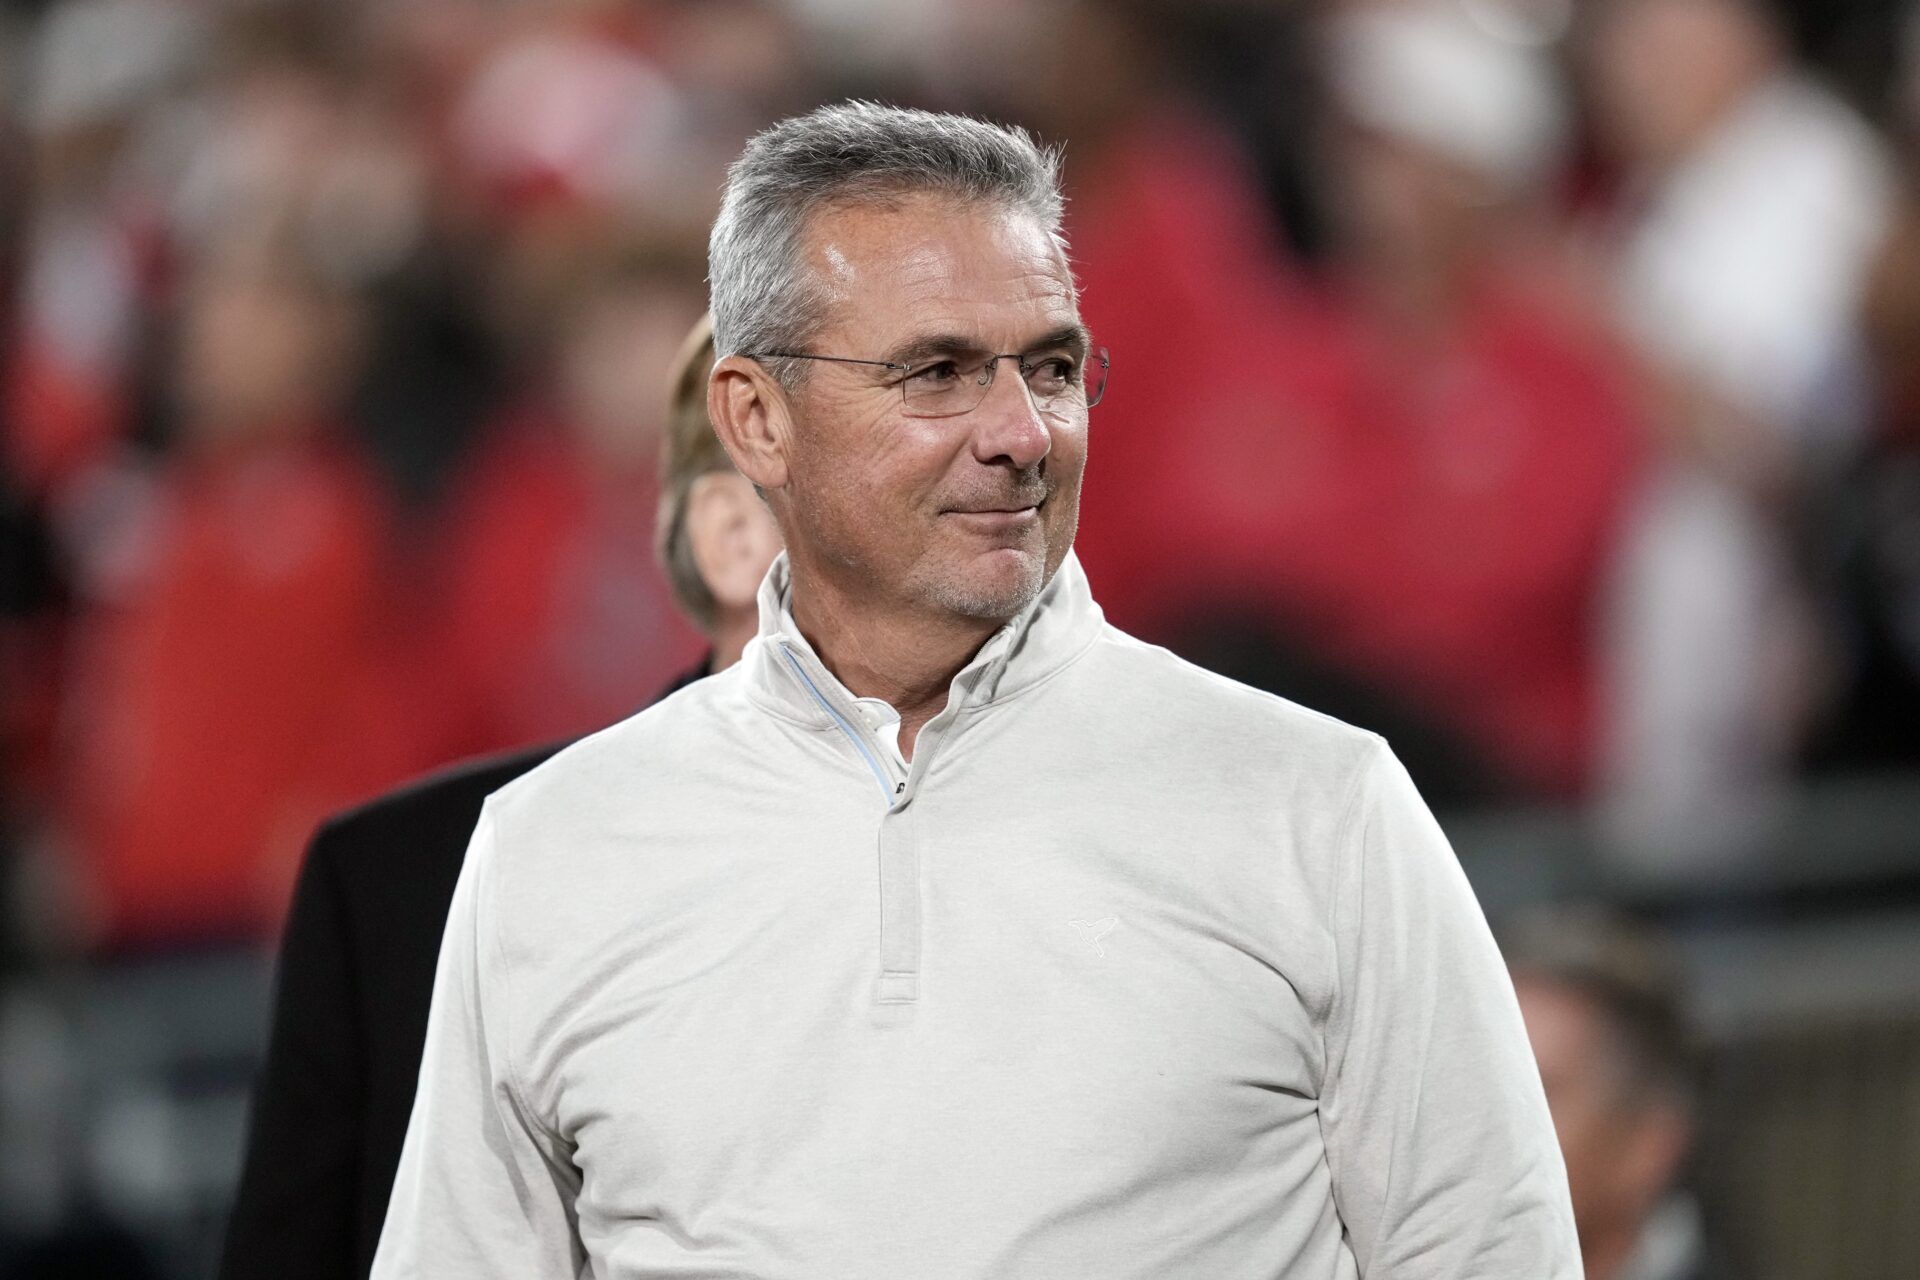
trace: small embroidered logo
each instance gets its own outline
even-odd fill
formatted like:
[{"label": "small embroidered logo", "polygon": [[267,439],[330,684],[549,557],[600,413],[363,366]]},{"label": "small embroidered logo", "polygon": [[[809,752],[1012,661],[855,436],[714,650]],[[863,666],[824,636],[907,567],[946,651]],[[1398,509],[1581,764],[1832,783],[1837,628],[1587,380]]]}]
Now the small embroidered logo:
[{"label": "small embroidered logo", "polygon": [[1099,940],[1112,930],[1117,923],[1117,918],[1110,917],[1095,921],[1076,919],[1068,923],[1081,930],[1088,941],[1092,943],[1100,956],[1104,958],[1106,954]]}]

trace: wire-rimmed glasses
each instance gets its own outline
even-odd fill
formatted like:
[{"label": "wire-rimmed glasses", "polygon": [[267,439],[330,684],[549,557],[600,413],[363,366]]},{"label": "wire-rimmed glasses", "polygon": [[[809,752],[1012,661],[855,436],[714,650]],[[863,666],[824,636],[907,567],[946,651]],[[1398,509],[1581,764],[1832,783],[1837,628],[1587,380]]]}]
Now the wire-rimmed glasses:
[{"label": "wire-rimmed glasses", "polygon": [[754,359],[784,358],[871,366],[891,370],[901,391],[906,416],[925,418],[953,416],[970,412],[985,401],[1000,360],[1014,360],[1037,411],[1051,417],[1071,418],[1098,404],[1105,390],[1110,361],[1107,349],[1099,346],[1085,360],[1057,351],[1035,354],[1016,353],[942,356],[913,364],[779,350],[745,354]]}]

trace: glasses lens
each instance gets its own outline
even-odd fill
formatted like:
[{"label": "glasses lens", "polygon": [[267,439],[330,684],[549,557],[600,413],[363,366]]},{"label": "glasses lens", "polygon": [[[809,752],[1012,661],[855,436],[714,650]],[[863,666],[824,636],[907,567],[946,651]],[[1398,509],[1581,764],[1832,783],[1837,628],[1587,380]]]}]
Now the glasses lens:
[{"label": "glasses lens", "polygon": [[1106,351],[1103,347],[1090,354],[1084,362],[1077,363],[1067,356],[1043,357],[1022,366],[1034,404],[1042,413],[1061,418],[1076,417],[1098,402],[1104,390],[1106,375]]},{"label": "glasses lens", "polygon": [[[942,417],[967,413],[980,406],[987,394],[999,361],[957,361],[944,358],[918,365],[903,377],[901,384],[907,415],[918,417]],[[1067,370],[1059,360],[1039,360],[1025,370],[1025,378],[1035,406],[1043,412],[1055,415],[1073,415],[1099,403],[1105,389],[1108,370],[1108,352],[1099,347],[1078,370]]]},{"label": "glasses lens", "polygon": [[993,375],[992,366],[976,361],[964,365],[950,358],[922,363],[905,375],[901,384],[906,411],[910,416],[925,417],[951,416],[971,411],[984,400]]},{"label": "glasses lens", "polygon": [[1109,364],[1108,350],[1104,347],[1097,347],[1089,356],[1083,371],[1083,382],[1086,399],[1086,404],[1089,408],[1099,404],[1106,388]]}]

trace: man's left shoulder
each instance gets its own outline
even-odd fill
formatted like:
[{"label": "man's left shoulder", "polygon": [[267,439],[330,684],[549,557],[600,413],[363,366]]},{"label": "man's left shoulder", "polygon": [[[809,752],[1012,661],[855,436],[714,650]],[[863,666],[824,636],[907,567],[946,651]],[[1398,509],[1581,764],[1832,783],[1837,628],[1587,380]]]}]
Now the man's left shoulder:
[{"label": "man's left shoulder", "polygon": [[1285,758],[1294,768],[1312,767],[1349,778],[1386,746],[1379,735],[1276,694],[1260,690],[1197,665],[1160,646],[1150,644],[1108,625],[1089,653],[1085,674],[1094,686],[1093,693],[1115,713],[1151,727],[1156,737],[1241,759]]}]

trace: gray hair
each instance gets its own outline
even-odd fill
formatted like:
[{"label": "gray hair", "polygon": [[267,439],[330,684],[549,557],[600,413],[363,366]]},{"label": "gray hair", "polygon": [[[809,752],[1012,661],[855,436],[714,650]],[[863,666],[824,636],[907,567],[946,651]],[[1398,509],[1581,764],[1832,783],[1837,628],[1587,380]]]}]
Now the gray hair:
[{"label": "gray hair", "polygon": [[[722,204],[709,241],[709,288],[718,355],[792,349],[806,343],[823,320],[828,299],[801,259],[801,239],[811,213],[826,205],[920,193],[946,195],[962,201],[1001,204],[1038,218],[1065,256],[1059,150],[1038,145],[1025,130],[961,116],[849,100],[782,121],[753,137],[730,169]],[[791,383],[790,362],[768,362],[775,375]]]}]

